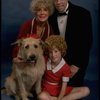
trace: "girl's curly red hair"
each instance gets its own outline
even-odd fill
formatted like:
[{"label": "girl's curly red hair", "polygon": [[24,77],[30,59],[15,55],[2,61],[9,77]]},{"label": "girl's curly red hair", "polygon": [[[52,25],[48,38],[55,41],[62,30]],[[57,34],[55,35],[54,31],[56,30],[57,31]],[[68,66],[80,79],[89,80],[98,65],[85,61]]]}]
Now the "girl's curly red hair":
[{"label": "girl's curly red hair", "polygon": [[48,44],[49,49],[51,49],[55,47],[59,50],[60,50],[60,51],[63,57],[64,56],[65,56],[67,48],[67,45],[63,37],[59,35],[52,35],[48,37],[45,42]]}]

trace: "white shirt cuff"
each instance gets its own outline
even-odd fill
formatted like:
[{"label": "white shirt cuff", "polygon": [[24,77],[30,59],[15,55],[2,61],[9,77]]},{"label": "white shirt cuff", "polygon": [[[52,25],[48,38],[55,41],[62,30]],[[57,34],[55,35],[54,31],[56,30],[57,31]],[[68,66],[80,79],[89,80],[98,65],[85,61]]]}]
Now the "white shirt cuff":
[{"label": "white shirt cuff", "polygon": [[69,77],[62,77],[62,81],[65,82],[69,82]]}]

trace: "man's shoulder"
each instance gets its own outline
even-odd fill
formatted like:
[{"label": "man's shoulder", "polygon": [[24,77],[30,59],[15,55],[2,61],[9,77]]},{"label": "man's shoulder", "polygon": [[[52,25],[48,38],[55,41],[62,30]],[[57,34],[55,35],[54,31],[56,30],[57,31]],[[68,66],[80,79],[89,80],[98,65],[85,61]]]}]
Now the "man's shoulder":
[{"label": "man's shoulder", "polygon": [[77,12],[80,13],[90,13],[87,9],[83,7],[70,2],[69,3],[69,9],[76,12],[77,14]]}]

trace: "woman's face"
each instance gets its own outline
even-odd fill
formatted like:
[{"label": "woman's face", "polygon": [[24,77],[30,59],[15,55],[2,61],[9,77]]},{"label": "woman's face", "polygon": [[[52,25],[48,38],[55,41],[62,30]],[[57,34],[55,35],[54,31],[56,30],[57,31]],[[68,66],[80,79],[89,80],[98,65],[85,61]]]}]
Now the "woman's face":
[{"label": "woman's face", "polygon": [[37,19],[42,22],[44,22],[48,20],[49,15],[49,11],[46,7],[42,7],[38,9],[36,15],[37,13]]},{"label": "woman's face", "polygon": [[60,62],[62,57],[60,50],[56,49],[58,48],[53,48],[53,49],[49,51],[49,56],[52,62],[56,64]]}]

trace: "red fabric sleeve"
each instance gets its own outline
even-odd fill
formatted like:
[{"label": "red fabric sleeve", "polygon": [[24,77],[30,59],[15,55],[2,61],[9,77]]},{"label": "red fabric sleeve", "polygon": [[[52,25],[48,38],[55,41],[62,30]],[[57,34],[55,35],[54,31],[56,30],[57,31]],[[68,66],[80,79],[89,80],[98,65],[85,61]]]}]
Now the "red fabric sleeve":
[{"label": "red fabric sleeve", "polygon": [[70,66],[66,64],[64,67],[63,72],[63,76],[66,77],[70,77],[71,73]]},{"label": "red fabric sleeve", "polygon": [[29,20],[25,22],[21,27],[18,35],[18,39],[25,37],[27,34],[31,32],[31,28],[32,20]]}]

